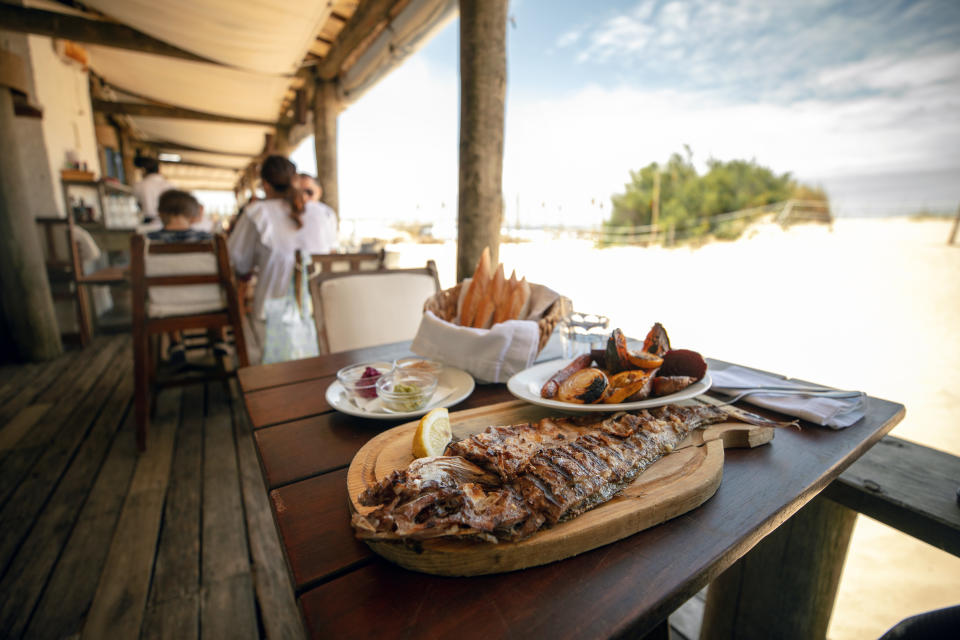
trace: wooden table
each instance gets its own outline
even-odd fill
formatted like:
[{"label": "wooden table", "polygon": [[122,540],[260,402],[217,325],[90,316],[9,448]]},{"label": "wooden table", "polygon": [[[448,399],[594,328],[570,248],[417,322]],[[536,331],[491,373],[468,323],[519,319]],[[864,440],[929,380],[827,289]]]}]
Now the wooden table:
[{"label": "wooden table", "polygon": [[[643,634],[657,627],[675,609],[740,558],[811,499],[894,426],[904,415],[903,405],[869,397],[865,419],[840,432],[806,424],[802,430],[780,429],[772,445],[750,450],[727,450],[722,487],[704,505],[678,518],[615,543],[554,564],[506,574],[466,578],[443,578],[406,571],[379,558],[353,536],[346,492],[346,470],[354,454],[369,438],[399,423],[359,419],[331,410],[323,395],[340,367],[365,361],[388,360],[410,354],[406,342],[291,362],[240,369],[239,376],[275,518],[307,628],[313,637],[331,637],[588,638]],[[504,385],[478,385],[474,393],[450,411],[476,407],[512,399]]]}]

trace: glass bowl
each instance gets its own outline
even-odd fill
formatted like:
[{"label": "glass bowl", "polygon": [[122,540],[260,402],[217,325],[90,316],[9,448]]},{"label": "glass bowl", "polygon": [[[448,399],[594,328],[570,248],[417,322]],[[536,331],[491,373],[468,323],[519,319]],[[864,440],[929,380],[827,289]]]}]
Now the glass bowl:
[{"label": "glass bowl", "polygon": [[439,376],[443,368],[443,364],[438,361],[420,357],[408,357],[395,360],[394,363],[395,368],[406,371],[426,371]]},{"label": "glass bowl", "polygon": [[[377,397],[376,381],[393,370],[393,364],[389,362],[372,362],[344,367],[337,372],[337,379],[351,398],[356,398],[368,400]],[[364,375],[368,369],[374,369],[380,374],[376,376],[368,374],[365,378]]]},{"label": "glass bowl", "polygon": [[376,383],[376,390],[383,406],[386,410],[399,413],[406,413],[419,410],[426,406],[436,390],[438,379],[437,374],[424,370],[415,370],[398,368],[380,377]]}]

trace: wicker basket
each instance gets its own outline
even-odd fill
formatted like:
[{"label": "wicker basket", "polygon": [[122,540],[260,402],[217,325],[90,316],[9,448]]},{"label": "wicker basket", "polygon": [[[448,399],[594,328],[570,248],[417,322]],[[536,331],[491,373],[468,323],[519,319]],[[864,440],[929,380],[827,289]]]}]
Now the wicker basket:
[{"label": "wicker basket", "polygon": [[[423,308],[424,312],[431,311],[439,318],[448,322],[453,322],[457,315],[457,309],[463,284],[462,282],[449,289],[442,290],[426,300]],[[572,303],[568,298],[560,296],[547,309],[538,321],[539,334],[538,353],[544,348],[557,324],[572,311]]]}]

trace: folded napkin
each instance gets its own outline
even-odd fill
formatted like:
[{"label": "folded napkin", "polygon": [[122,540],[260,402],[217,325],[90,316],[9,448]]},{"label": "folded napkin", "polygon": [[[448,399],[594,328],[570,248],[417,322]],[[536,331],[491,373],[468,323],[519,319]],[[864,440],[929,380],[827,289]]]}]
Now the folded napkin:
[{"label": "folded napkin", "polygon": [[[776,395],[768,393],[747,396],[743,401],[762,407],[835,429],[845,428],[861,419],[864,415],[866,395],[861,392],[858,397],[846,398],[836,398],[809,396]],[[716,362],[711,360],[709,364],[712,381],[711,391],[732,395],[740,392],[734,388],[778,386],[776,387],[819,388],[829,391],[829,388],[788,379],[729,364]]]},{"label": "folded napkin", "polygon": [[[383,406],[381,399],[379,397],[369,398],[355,396],[350,399],[358,408],[367,413],[387,413],[392,412]],[[424,410],[428,410],[448,397],[454,391],[453,387],[438,385],[427,404],[424,406]]]}]

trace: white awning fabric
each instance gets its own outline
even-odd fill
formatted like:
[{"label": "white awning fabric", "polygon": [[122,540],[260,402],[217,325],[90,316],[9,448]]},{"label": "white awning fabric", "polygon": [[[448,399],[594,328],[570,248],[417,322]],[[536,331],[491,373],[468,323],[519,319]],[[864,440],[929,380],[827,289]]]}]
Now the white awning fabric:
[{"label": "white awning fabric", "polygon": [[285,0],[281,2],[244,2],[237,0],[85,0],[84,4],[149,35],[200,56],[240,69],[271,75],[286,75],[295,73],[317,32],[331,13],[332,2],[313,0]]},{"label": "white awning fabric", "polygon": [[197,150],[254,156],[258,154],[264,146],[265,134],[273,129],[264,126],[233,124],[203,121],[142,117],[137,116],[129,118],[134,126],[152,140],[174,143],[191,147]]},{"label": "white awning fabric", "polygon": [[283,97],[291,81],[290,76],[266,75],[215,65],[101,46],[88,46],[92,66],[95,72],[116,88],[152,100],[175,106],[221,115],[268,121],[277,120]]}]

